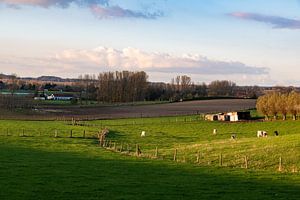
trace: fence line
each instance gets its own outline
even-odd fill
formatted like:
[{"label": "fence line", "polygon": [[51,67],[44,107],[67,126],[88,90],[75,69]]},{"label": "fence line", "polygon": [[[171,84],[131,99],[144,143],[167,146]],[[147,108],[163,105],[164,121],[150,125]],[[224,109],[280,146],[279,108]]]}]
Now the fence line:
[{"label": "fence line", "polygon": [[93,139],[97,138],[97,131],[93,131],[84,129],[84,130],[64,129],[54,129],[49,130],[41,129],[37,130],[37,129],[14,128],[8,129],[10,128],[3,128],[5,129],[0,129],[0,136],[4,136],[9,137],[7,136],[22,137],[44,137],[63,138],[80,138]]},{"label": "fence line", "polygon": [[[267,166],[265,165],[263,166],[255,164],[258,161],[248,155],[244,155],[236,156],[238,155],[225,154],[222,152],[218,154],[214,153],[210,154],[206,152],[204,153],[199,150],[195,153],[186,152],[182,149],[174,148],[176,149],[163,149],[163,151],[160,151],[158,146],[152,145],[153,149],[148,148],[144,149],[140,144],[131,144],[127,142],[122,142],[115,140],[104,140],[103,144],[101,147],[108,150],[125,154],[132,156],[141,157],[152,159],[156,159],[172,161],[180,163],[189,163],[198,165],[203,166],[213,166],[226,167],[250,169],[260,169]],[[94,131],[85,130],[78,130],[68,129],[62,130],[56,129],[46,132],[42,130],[24,129],[26,128],[18,129],[12,129],[7,128],[3,129],[0,129],[0,136],[7,137],[40,137],[63,138],[67,138],[98,139],[98,132]],[[277,172],[286,172],[299,173],[298,169],[297,164],[291,164],[290,162],[286,162],[281,154],[275,161],[271,161],[272,163],[266,165],[270,168],[274,168]],[[16,132],[12,131],[15,130]]]},{"label": "fence line", "polygon": [[[200,150],[195,153],[186,154],[181,150],[177,148],[171,149],[167,149],[168,152],[163,151],[159,151],[159,147],[156,146],[152,151],[148,149],[144,152],[141,145],[137,144],[134,145],[126,143],[127,148],[122,148],[124,146],[124,142],[121,143],[117,141],[109,140],[101,147],[107,150],[124,154],[131,156],[147,158],[151,159],[155,159],[171,161],[181,163],[188,163],[203,166],[229,167],[234,168],[242,168],[247,170],[252,169],[256,170],[261,169],[267,169],[267,167],[272,168],[278,172],[286,172],[299,173],[298,168],[296,164],[288,164],[288,162],[284,163],[281,155],[279,158],[279,164],[277,161],[273,163],[269,164],[259,167],[255,166],[256,159],[248,155],[241,155],[238,157],[235,155],[221,153],[217,154],[203,154]],[[106,144],[113,143],[117,146],[121,146],[121,148],[114,148]],[[128,146],[135,147],[135,151],[129,151]]]}]

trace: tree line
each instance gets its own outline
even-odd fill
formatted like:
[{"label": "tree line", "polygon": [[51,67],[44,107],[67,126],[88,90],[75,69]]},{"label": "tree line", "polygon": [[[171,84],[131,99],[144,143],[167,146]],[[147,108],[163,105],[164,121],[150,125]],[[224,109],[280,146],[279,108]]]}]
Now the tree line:
[{"label": "tree line", "polygon": [[93,74],[87,74],[81,75],[71,83],[45,82],[35,82],[33,81],[27,82],[19,78],[15,75],[11,75],[8,81],[2,81],[0,76],[0,90],[8,90],[12,95],[19,90],[27,90],[33,92],[34,96],[43,95],[45,91],[51,92],[51,91],[72,93],[78,99],[80,104],[87,103],[90,101],[96,101],[100,103],[131,102],[138,101],[168,101],[172,102],[176,101],[195,100],[209,98],[246,98],[255,98],[261,95],[261,88],[257,86],[237,86],[234,82],[225,80],[216,80],[208,84],[204,83],[194,83],[190,76],[184,75],[176,76],[171,79],[169,83],[159,82],[148,82],[148,75],[143,71],[132,72],[128,71],[116,71],[114,72],[102,72],[97,75]]},{"label": "tree line", "polygon": [[[148,82],[148,75],[144,72],[115,71],[117,72],[106,72],[100,73],[97,78],[95,75],[88,75],[88,74],[79,76],[79,81],[75,84],[79,87],[82,88],[80,96],[83,99],[96,100],[99,102],[110,102],[108,103],[119,102],[146,101],[170,101],[170,102],[186,100],[194,100],[209,97],[238,97],[241,88],[237,87],[235,83],[227,80],[219,81],[220,80],[214,81],[209,84],[201,83],[196,85],[188,75],[177,76],[170,81],[170,83],[156,82]],[[243,90],[243,94],[252,97],[256,97],[257,88],[253,87],[248,87]]]},{"label": "tree line", "polygon": [[287,119],[287,115],[291,115],[294,121],[295,120],[296,120],[298,115],[300,114],[300,95],[298,92],[292,91],[293,92],[286,93],[276,92],[272,92],[265,95],[259,97],[257,101],[256,107],[259,112],[264,115],[266,120],[269,120],[271,116],[272,118],[276,120],[280,114],[281,116],[282,114],[282,119],[285,120]]}]

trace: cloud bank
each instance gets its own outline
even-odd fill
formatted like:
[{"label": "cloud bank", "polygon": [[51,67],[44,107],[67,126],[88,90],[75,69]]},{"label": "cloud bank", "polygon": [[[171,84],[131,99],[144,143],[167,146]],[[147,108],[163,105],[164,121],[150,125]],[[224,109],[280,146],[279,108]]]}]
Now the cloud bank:
[{"label": "cloud bank", "polygon": [[36,6],[45,8],[54,7],[67,8],[73,4],[81,7],[85,7],[89,8],[96,17],[100,19],[121,18],[132,18],[155,19],[164,15],[161,11],[148,12],[146,11],[137,11],[123,8],[117,5],[110,5],[110,0],[0,0],[0,3],[4,4],[12,8],[20,8],[23,6]]},{"label": "cloud bank", "polygon": [[190,74],[213,75],[239,75],[243,74],[252,75],[265,75],[269,72],[268,68],[248,66],[239,62],[228,62],[209,59],[200,55],[188,55],[176,56],[164,53],[148,53],[135,48],[126,48],[119,50],[113,48],[99,47],[91,50],[66,50],[55,55],[44,58],[25,58],[14,58],[8,59],[2,58],[0,64],[26,66],[29,68],[35,68],[41,66],[58,73],[62,71],[73,73],[86,73],[84,72],[97,73],[103,71],[128,70],[136,71],[137,70],[143,70],[147,72],[162,73]]},{"label": "cloud bank", "polygon": [[273,25],[273,28],[278,29],[300,29],[300,20],[295,19],[291,19],[278,16],[272,16],[259,14],[253,13],[239,12],[236,12],[228,14],[233,17],[246,20],[250,20],[260,22],[269,24]]},{"label": "cloud bank", "polygon": [[9,56],[0,56],[0,64],[1,72],[9,74],[14,73],[23,76],[30,76],[53,75],[65,77],[77,77],[81,74],[98,74],[99,72],[108,71],[123,70],[138,71],[142,70],[147,72],[150,76],[150,81],[160,81],[169,82],[175,75],[186,74],[192,77],[197,82],[209,82],[213,80],[232,80],[242,85],[249,84],[270,85],[274,84],[270,78],[269,68],[249,66],[239,62],[228,62],[209,59],[200,55],[185,55],[177,56],[165,53],[148,53],[135,48],[125,48],[120,50],[112,48],[98,47],[98,48],[87,50],[67,50],[50,56],[37,58]]}]

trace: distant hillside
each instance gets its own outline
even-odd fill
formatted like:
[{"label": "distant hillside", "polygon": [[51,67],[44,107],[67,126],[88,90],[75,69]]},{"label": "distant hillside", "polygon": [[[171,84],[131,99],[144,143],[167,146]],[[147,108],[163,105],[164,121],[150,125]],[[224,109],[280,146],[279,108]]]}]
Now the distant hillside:
[{"label": "distant hillside", "polygon": [[[55,76],[41,76],[36,78],[32,77],[18,77],[19,80],[30,81],[47,82],[61,83],[65,83],[78,82],[79,80],[80,79],[64,78],[63,78]],[[0,74],[0,79],[5,80],[3,81],[11,79],[16,76],[12,75],[8,75],[1,73]]]},{"label": "distant hillside", "polygon": [[55,76],[42,76],[35,78],[29,77],[19,78],[22,80],[33,80],[41,82],[76,82],[80,80],[77,79],[63,78]]},{"label": "distant hillside", "polygon": [[10,79],[15,76],[13,75],[8,75],[0,73],[0,79]]},{"label": "distant hillside", "polygon": [[41,76],[35,79],[39,81],[44,81],[57,82],[61,82],[64,80],[62,78],[54,76]]}]

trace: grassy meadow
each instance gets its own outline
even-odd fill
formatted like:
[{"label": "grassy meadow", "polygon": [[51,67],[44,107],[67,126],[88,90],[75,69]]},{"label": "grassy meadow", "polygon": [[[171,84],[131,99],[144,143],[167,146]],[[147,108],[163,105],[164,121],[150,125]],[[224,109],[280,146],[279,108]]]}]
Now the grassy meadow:
[{"label": "grassy meadow", "polygon": [[[80,125],[74,126],[68,121],[24,121],[0,120],[0,183],[1,187],[0,199],[210,199],[214,198],[223,199],[300,199],[300,129],[300,121],[289,121],[223,123],[202,121],[199,116],[182,116],[176,117],[125,119],[78,122]],[[111,148],[106,149],[99,147],[97,140],[93,138],[99,130],[105,127],[109,128],[110,133],[107,139],[111,144]],[[268,138],[256,138],[256,130],[265,130],[269,132]],[[137,143],[140,147],[142,152],[140,157],[135,157],[135,147]],[[278,172],[278,164],[280,156],[282,160],[282,170]],[[247,155],[249,169],[245,169],[244,159]],[[173,161],[174,149],[177,149],[177,162]],[[211,134],[214,127],[219,131],[216,135]],[[275,130],[279,131],[279,137],[272,136]],[[146,137],[140,137],[142,131],[146,131]],[[158,158],[153,157],[158,147]],[[231,139],[232,134],[237,136],[236,140]],[[115,152],[122,147],[123,152]],[[219,164],[222,156],[222,165]]]}]

